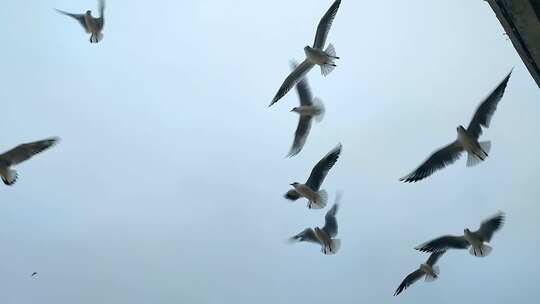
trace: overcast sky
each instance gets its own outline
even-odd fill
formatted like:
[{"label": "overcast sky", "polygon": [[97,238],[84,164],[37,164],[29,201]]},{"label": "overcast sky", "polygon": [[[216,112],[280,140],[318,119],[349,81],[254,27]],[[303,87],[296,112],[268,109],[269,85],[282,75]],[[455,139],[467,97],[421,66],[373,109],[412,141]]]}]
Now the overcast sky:
[{"label": "overcast sky", "polygon": [[[103,42],[93,46],[77,22],[54,12],[54,7],[73,12],[96,11],[96,0],[4,1],[0,14],[1,151],[21,143],[58,135],[63,139],[56,147],[19,166],[18,184],[0,188],[0,304],[188,303],[458,303],[533,303],[540,295],[539,232],[540,161],[539,91],[488,4],[483,1],[363,1],[343,0],[328,39],[341,58],[336,69],[324,79],[317,67],[308,76],[314,94],[324,101],[327,111],[324,122],[314,125],[304,150],[295,158],[286,159],[298,117],[288,111],[299,103],[293,91],[273,107],[267,106],[289,71],[289,60],[304,58],[303,47],[312,43],[318,21],[330,5],[331,0],[215,1],[108,1]],[[464,159],[417,184],[402,184],[397,180],[418,166],[432,151],[456,138],[456,125],[467,125],[479,102],[516,66],[504,96],[483,139],[493,141],[489,159],[475,168],[466,168]],[[313,165],[340,141],[343,145],[342,156],[323,184],[332,199],[337,190],[345,191],[338,218],[342,248],[336,256],[325,256],[313,244],[287,244],[284,240],[306,228],[324,224],[325,210],[307,210],[304,200],[292,203],[282,197],[293,181],[305,182]],[[403,278],[428,258],[412,247],[443,234],[459,234],[466,228],[476,229],[481,221],[499,210],[507,213],[507,224],[492,238],[493,253],[487,258],[474,258],[465,251],[450,252],[440,260],[441,276],[435,283],[418,282],[395,299],[392,294]]]}]

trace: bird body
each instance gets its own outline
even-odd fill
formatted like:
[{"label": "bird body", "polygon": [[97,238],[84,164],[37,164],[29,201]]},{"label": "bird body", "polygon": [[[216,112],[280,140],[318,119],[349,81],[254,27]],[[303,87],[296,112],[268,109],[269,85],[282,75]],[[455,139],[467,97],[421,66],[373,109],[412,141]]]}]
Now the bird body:
[{"label": "bird body", "polygon": [[440,257],[446,252],[444,250],[439,252],[435,252],[431,254],[426,262],[420,265],[418,269],[408,274],[395,291],[394,296],[397,296],[410,286],[423,277],[425,277],[425,281],[430,282],[436,280],[440,274],[439,267],[435,265]]},{"label": "bird body", "polygon": [[294,182],[290,184],[294,189],[289,190],[285,195],[285,198],[289,200],[295,201],[302,197],[308,199],[307,207],[311,209],[320,209],[325,207],[327,203],[327,192],[324,190],[320,190],[320,188],[329,171],[336,163],[341,153],[342,145],[339,144],[327,154],[314,166],[308,179],[305,184]]},{"label": "bird body", "polygon": [[296,241],[301,242],[309,242],[321,245],[321,252],[326,255],[332,255],[337,253],[341,246],[341,240],[336,238],[338,231],[338,226],[336,216],[341,198],[341,194],[339,191],[336,196],[335,204],[333,206],[325,215],[325,224],[322,228],[316,227],[313,229],[308,227],[298,234],[290,238],[289,241],[294,242]]},{"label": "bird body", "polygon": [[502,227],[505,219],[504,213],[498,212],[497,214],[482,222],[479,229],[475,231],[472,231],[468,229],[464,229],[464,233],[463,236],[456,236],[448,235],[437,238],[420,245],[415,248],[416,249],[423,252],[438,252],[445,251],[449,249],[469,249],[469,253],[477,257],[485,257],[491,253],[492,249],[487,243],[491,241],[493,234]]},{"label": "bird body", "polygon": [[457,140],[439,149],[433,153],[417,168],[412,172],[400,179],[400,181],[411,183],[419,181],[431,175],[436,171],[442,169],[458,160],[463,152],[466,151],[468,155],[467,163],[467,167],[473,166],[485,160],[488,156],[491,145],[490,141],[479,142],[478,140],[482,133],[482,128],[488,128],[492,117],[497,108],[498,103],[500,102],[503,96],[512,72],[512,70],[499,84],[480,104],[476,110],[467,128],[460,125],[457,129]]},{"label": "bird body", "polygon": [[335,59],[339,59],[332,44],[328,44],[328,48],[324,49],[330,28],[340,6],[341,0],[335,0],[334,2],[323,16],[318,24],[313,46],[305,46],[304,49],[306,59],[291,72],[286,78],[276,93],[269,106],[271,106],[279,100],[292,89],[292,87],[302,79],[315,65],[320,65],[322,76],[326,76],[337,66],[334,62]]},{"label": "bird body", "polygon": [[306,198],[308,201],[308,209],[321,209],[325,207],[327,203],[327,194],[325,190],[314,191],[307,185],[295,182],[291,184],[300,196]]},{"label": "bird body", "polygon": [[104,0],[99,0],[99,17],[93,17],[91,10],[87,10],[84,14],[75,14],[56,9],[58,12],[65,15],[73,18],[78,21],[84,29],[86,33],[91,34],[90,39],[90,43],[97,43],[102,40],[103,36],[102,32],[104,25],[104,14],[105,4]]},{"label": "bird body", "polygon": [[309,106],[303,106],[295,107],[290,111],[295,112],[302,116],[304,116],[315,117],[323,114],[324,110],[321,106],[313,105]]}]

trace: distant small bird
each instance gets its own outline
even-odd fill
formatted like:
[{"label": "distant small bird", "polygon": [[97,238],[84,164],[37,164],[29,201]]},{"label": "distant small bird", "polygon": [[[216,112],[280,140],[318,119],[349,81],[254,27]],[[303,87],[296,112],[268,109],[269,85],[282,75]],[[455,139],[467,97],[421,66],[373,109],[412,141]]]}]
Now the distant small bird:
[{"label": "distant small bird", "polygon": [[303,241],[315,243],[321,245],[321,252],[327,255],[332,255],[337,253],[341,245],[341,239],[335,239],[338,232],[338,226],[336,217],[341,197],[341,193],[338,192],[335,203],[331,209],[325,214],[325,224],[323,228],[315,227],[314,229],[310,228],[307,228],[298,234],[290,238],[289,241],[294,242],[303,242]]},{"label": "distant small bird", "polygon": [[38,273],[37,272],[33,272],[31,275],[31,277],[33,277],[37,275]]},{"label": "distant small bird", "polygon": [[313,47],[305,46],[304,51],[307,58],[291,72],[279,89],[269,106],[273,105],[275,103],[280,99],[299,81],[316,65],[320,66],[322,75],[327,76],[336,66],[335,59],[339,59],[332,44],[329,44],[327,48],[323,51],[328,34],[341,2],[341,0],[336,0],[321,19],[318,25]]},{"label": "distant small bird", "polygon": [[285,194],[285,198],[295,201],[302,197],[306,198],[308,201],[307,207],[310,209],[321,209],[326,206],[328,198],[326,190],[319,190],[330,169],[335,165],[340,155],[343,146],[339,144],[317,163],[313,169],[306,183],[303,184],[296,182],[289,184],[295,188],[290,190]]},{"label": "distant small bird", "polygon": [[[325,111],[324,106],[321,100],[317,98],[313,98],[307,81],[307,77],[304,77],[301,81],[296,84],[296,89],[299,97],[300,105],[299,107],[294,107],[290,112],[295,112],[300,115],[298,124],[296,129],[293,143],[288,156],[291,157],[297,155],[302,149],[306,141],[310,131],[312,118],[319,122],[323,119]],[[291,65],[294,70],[297,66],[296,63],[292,61]]]},{"label": "distant small bird", "polygon": [[394,296],[397,296],[411,285],[420,279],[425,276],[425,282],[430,282],[436,280],[438,277],[440,272],[439,267],[435,265],[438,260],[446,251],[442,251],[440,252],[432,253],[428,259],[425,264],[421,264],[419,268],[415,271],[409,274],[402,282],[395,291]]},{"label": "distant small bird", "polygon": [[90,43],[97,43],[102,40],[103,36],[102,32],[104,25],[104,20],[105,0],[99,0],[99,14],[100,14],[98,18],[93,17],[91,10],[87,10],[85,14],[76,14],[70,13],[57,9],[55,10],[60,13],[71,17],[77,20],[83,27],[87,33],[91,34],[90,39]]},{"label": "distant small bird", "polygon": [[22,144],[0,155],[0,175],[4,184],[12,186],[17,180],[18,174],[16,170],[11,169],[11,167],[16,165],[29,159],[33,156],[49,148],[55,144],[60,138],[51,138],[43,140]]},{"label": "distant small bird", "polygon": [[467,129],[460,125],[457,128],[457,139],[450,144],[440,149],[434,153],[421,165],[411,173],[399,180],[405,182],[417,182],[429,176],[435,172],[453,163],[460,158],[462,152],[466,151],[468,155],[467,167],[473,166],[485,160],[488,156],[491,145],[491,141],[477,142],[482,132],[482,126],[488,128],[492,117],[496,109],[499,102],[502,98],[506,87],[512,72],[512,70],[488,97],[483,101],[477,109]]},{"label": "distant small bird", "polygon": [[497,214],[481,223],[480,228],[476,231],[472,232],[468,229],[464,229],[464,236],[454,236],[448,235],[440,237],[425,243],[415,248],[416,249],[423,252],[441,252],[450,249],[466,249],[470,247],[469,254],[479,257],[484,257],[490,254],[493,248],[484,243],[491,241],[493,234],[503,226],[505,217],[503,212],[498,212]]}]

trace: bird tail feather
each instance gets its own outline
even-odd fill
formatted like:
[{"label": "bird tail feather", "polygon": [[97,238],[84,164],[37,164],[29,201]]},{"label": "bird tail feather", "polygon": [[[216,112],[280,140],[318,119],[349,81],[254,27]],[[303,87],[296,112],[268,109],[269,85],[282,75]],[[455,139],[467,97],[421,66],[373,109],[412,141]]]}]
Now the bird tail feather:
[{"label": "bird tail feather", "polygon": [[5,185],[12,185],[16,182],[18,178],[18,174],[16,170],[10,169],[8,169],[7,172],[6,176],[2,176],[2,181],[3,181]]},{"label": "bird tail feather", "polygon": [[484,244],[477,248],[473,246],[469,249],[469,253],[474,256],[479,257],[484,257],[488,256],[491,252],[492,251],[492,247],[486,244]]},{"label": "bird tail feather", "polygon": [[338,59],[340,58],[336,56],[336,54],[335,50],[332,44],[329,44],[325,52],[328,57],[328,62],[320,66],[321,68],[321,73],[323,76],[327,76],[329,74],[335,69],[336,65],[334,61],[334,59]]},{"label": "bird tail feather", "polygon": [[327,190],[320,190],[317,192],[317,196],[316,200],[312,201],[309,202],[309,208],[312,209],[322,209],[326,207],[328,200],[328,195],[326,191]]},{"label": "bird tail feather", "polygon": [[323,103],[321,99],[317,98],[314,98],[313,100],[313,104],[317,107],[319,108],[320,112],[319,114],[314,117],[314,118],[316,122],[320,122],[323,120],[325,113],[325,108]]},{"label": "bird tail feather", "polygon": [[482,150],[483,154],[487,157],[490,151],[491,146],[491,142],[489,141],[482,141],[484,142],[480,142],[479,144]]}]

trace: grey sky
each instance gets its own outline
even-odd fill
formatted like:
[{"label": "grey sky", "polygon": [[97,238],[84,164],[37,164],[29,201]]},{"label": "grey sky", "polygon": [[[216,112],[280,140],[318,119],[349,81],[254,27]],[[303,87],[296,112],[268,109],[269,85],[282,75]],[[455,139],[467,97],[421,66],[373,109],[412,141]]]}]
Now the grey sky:
[{"label": "grey sky", "polygon": [[[107,3],[103,42],[93,46],[77,22],[54,12],[53,7],[73,12],[97,11],[97,1],[5,1],[0,12],[2,107],[0,150],[6,150],[19,143],[57,135],[63,139],[59,145],[19,167],[20,179],[14,187],[0,187],[0,303],[358,303],[529,303],[539,297],[540,266],[536,261],[540,249],[539,194],[539,91],[503,31],[493,12],[484,1],[343,1],[328,38],[341,58],[336,70],[324,80],[317,68],[308,75],[314,94],[326,103],[325,121],[315,125],[303,151],[296,158],[286,159],[298,117],[288,111],[299,102],[293,91],[272,108],[266,107],[289,71],[289,59],[302,59],[304,46],[313,42],[316,24],[332,1],[111,1]],[[494,143],[488,161],[472,169],[465,168],[465,158],[418,184],[402,184],[397,180],[420,164],[432,151],[456,138],[456,125],[468,123],[478,103],[501,81],[513,65],[515,70],[490,127],[481,138]],[[339,142],[344,143],[342,156],[323,184],[333,198],[337,189],[345,191],[338,217],[342,247],[336,256],[323,256],[313,244],[287,245],[284,240],[305,228],[323,224],[325,211],[306,210],[304,202],[292,203],[281,197],[292,181],[305,181],[314,163]],[[391,297],[400,280],[428,257],[412,248],[436,236],[472,229],[499,209],[507,213],[507,225],[492,239],[493,253],[485,259],[474,258],[466,252],[452,252],[440,259],[441,278],[433,283],[419,282],[397,298]],[[29,277],[33,270],[39,273],[37,280]]]}]

